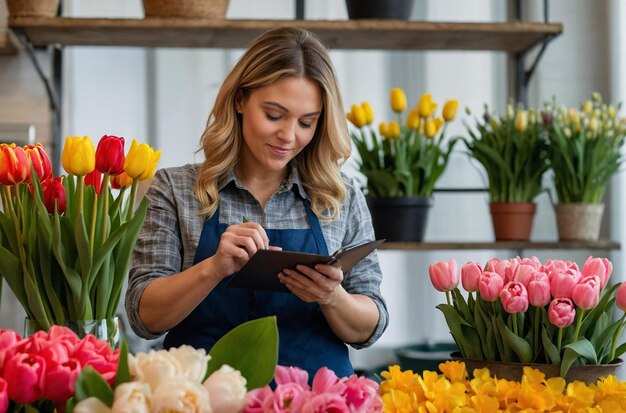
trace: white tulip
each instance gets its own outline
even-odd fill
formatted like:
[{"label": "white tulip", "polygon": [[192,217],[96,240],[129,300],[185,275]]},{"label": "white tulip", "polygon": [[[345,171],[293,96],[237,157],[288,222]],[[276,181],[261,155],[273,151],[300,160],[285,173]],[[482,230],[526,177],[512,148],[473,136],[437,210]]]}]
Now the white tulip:
[{"label": "white tulip", "polygon": [[150,413],[151,395],[151,389],[147,383],[137,382],[129,382],[119,385],[115,390],[115,395],[112,409],[112,413]]},{"label": "white tulip", "polygon": [[196,383],[201,383],[206,373],[208,362],[210,360],[210,356],[206,354],[205,349],[196,349],[187,345],[183,345],[177,348],[170,348],[169,353],[177,360],[181,370],[180,372],[187,378]]},{"label": "white tulip", "polygon": [[153,393],[152,404],[152,413],[169,413],[173,412],[180,413],[212,413],[209,394],[207,390],[201,384],[193,382],[185,378],[178,378],[180,379],[167,382],[163,382]]},{"label": "white tulip", "polygon": [[242,376],[240,371],[234,369],[230,366],[224,364],[220,369],[212,373],[203,384],[208,391],[212,408],[214,413],[236,413],[241,411],[245,405],[247,392],[246,385],[246,379]]},{"label": "white tulip", "polygon": [[168,351],[164,350],[156,351],[152,350],[147,353],[139,353],[134,357],[129,354],[129,367],[132,374],[136,381],[140,381],[149,384],[150,388],[154,392],[161,382],[166,382],[179,376],[182,369],[177,359],[172,356]]},{"label": "white tulip", "polygon": [[73,412],[76,413],[111,413],[111,409],[99,399],[95,397],[89,397],[75,405]]}]

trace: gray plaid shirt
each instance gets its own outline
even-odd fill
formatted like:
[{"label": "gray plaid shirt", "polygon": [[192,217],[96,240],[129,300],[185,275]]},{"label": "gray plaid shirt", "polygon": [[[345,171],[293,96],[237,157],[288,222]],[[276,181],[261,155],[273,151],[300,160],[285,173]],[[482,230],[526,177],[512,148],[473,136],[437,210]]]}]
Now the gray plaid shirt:
[{"label": "gray plaid shirt", "polygon": [[[138,305],[144,289],[154,278],[178,273],[192,266],[204,221],[199,214],[200,206],[194,194],[194,187],[200,164],[158,170],[146,195],[149,203],[148,212],[134,251],[125,303],[131,327],[139,336],[150,339],[156,338],[166,332],[153,334],[144,327],[138,315]],[[309,198],[302,185],[296,168],[292,168],[290,175],[266,204],[265,210],[237,179],[233,172],[229,174],[220,187],[220,198],[219,219],[221,223],[234,224],[241,223],[243,215],[269,229],[307,229],[309,225],[304,205],[300,197]],[[370,216],[363,194],[355,184],[344,176],[347,188],[347,198],[340,212],[339,218],[332,221],[319,220],[330,254],[341,247],[375,239]],[[366,295],[374,301],[379,311],[379,320],[373,335],[367,342],[351,344],[355,349],[372,345],[382,334],[388,325],[388,314],[385,302],[379,290],[382,275],[375,251],[344,275],[343,287],[350,293]]]}]

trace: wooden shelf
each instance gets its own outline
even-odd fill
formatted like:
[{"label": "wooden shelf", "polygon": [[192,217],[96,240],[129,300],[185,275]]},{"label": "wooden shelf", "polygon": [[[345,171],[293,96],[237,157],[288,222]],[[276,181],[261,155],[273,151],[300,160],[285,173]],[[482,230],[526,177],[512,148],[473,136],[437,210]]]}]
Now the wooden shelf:
[{"label": "wooden shelf", "polygon": [[0,55],[5,55],[16,54],[17,50],[12,34],[7,30],[2,30],[4,31],[0,31]]},{"label": "wooden shelf", "polygon": [[280,26],[296,26],[315,32],[330,49],[423,50],[491,50],[515,53],[526,51],[546,39],[561,34],[563,25],[555,23],[510,22],[502,23],[462,23],[386,20],[347,20],[337,21],[315,20],[240,20],[218,19],[108,19],[76,18],[22,18],[9,18],[9,28],[23,32],[36,47],[54,44],[80,46],[190,47],[219,48],[246,48],[253,38],[268,29]]},{"label": "wooden shelf", "polygon": [[609,240],[600,240],[595,242],[587,241],[530,241],[526,242],[516,241],[484,242],[427,242],[423,243],[411,242],[386,242],[379,247],[379,249],[386,250],[592,250],[615,250],[620,249],[620,244]]}]

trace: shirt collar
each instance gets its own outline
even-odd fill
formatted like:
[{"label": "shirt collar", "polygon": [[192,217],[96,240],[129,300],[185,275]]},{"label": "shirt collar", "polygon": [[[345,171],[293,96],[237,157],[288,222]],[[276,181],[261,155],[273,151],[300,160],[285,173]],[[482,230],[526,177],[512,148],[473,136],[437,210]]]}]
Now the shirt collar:
[{"label": "shirt collar", "polygon": [[[291,162],[288,167],[290,171],[286,179],[281,184],[278,190],[279,193],[286,192],[292,189],[295,185],[300,195],[303,199],[310,199],[303,187],[298,170]],[[219,186],[220,191],[233,182],[238,189],[245,189],[245,187],[237,177],[234,170],[230,170],[222,180]]]}]

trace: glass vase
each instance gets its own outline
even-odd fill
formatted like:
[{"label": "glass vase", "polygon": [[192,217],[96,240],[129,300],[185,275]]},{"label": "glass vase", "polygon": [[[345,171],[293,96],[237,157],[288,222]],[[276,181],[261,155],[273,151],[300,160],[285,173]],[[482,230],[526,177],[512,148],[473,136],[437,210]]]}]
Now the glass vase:
[{"label": "glass vase", "polygon": [[[120,343],[120,324],[119,317],[94,320],[67,320],[57,324],[68,328],[74,332],[81,339],[90,334],[100,340],[105,341],[113,348],[119,347]],[[26,317],[24,327],[24,336],[28,337],[39,331],[46,330],[35,320]]]}]

